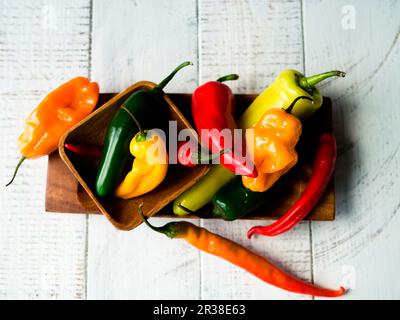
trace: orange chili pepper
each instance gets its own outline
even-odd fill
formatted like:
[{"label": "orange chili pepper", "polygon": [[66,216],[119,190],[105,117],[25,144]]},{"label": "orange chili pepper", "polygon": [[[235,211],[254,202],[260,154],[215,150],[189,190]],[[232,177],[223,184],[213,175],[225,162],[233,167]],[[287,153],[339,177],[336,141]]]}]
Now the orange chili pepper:
[{"label": "orange chili pepper", "polygon": [[250,251],[234,242],[188,222],[175,222],[169,223],[161,227],[155,227],[150,224],[144,216],[142,210],[142,204],[139,207],[139,213],[146,224],[155,231],[162,233],[171,238],[179,238],[183,239],[195,247],[210,254],[217,256],[232,263],[233,264],[242,268],[265,282],[288,291],[297,293],[323,297],[337,297],[343,295],[346,290],[342,287],[337,290],[324,289],[298,279],[286,273],[264,258]]},{"label": "orange chili pepper", "polygon": [[47,95],[44,99],[30,115],[26,121],[26,125],[24,131],[18,139],[19,148],[22,155],[11,180],[7,185],[12,183],[17,173],[20,166],[25,159],[33,159],[48,155],[58,148],[59,141],[63,134],[92,112],[97,103],[99,95],[99,88],[98,84],[94,82],[90,83],[89,79],[82,77],[76,77],[56,89]]},{"label": "orange chili pepper", "polygon": [[256,167],[259,174],[256,178],[242,176],[242,182],[245,187],[255,192],[264,192],[270,188],[280,177],[286,173],[297,163],[298,157],[295,147],[302,132],[302,126],[300,120],[296,117],[290,114],[296,102],[300,99],[310,99],[302,96],[295,99],[288,109],[271,108],[267,110],[257,124],[253,127],[254,131],[254,144],[248,143],[249,148],[249,152],[253,153]]}]

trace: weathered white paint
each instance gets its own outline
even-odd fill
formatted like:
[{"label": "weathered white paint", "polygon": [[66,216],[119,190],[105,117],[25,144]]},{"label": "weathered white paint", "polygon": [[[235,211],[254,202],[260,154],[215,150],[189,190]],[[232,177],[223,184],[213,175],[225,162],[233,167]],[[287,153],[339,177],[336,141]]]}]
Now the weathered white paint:
[{"label": "weathered white paint", "polygon": [[[184,0],[168,2],[142,0],[140,1],[95,1],[93,11],[93,32],[92,76],[96,79],[101,79],[102,91],[120,90],[139,80],[161,81],[163,76],[168,74],[174,67],[183,61],[190,60],[196,63],[197,57],[197,35],[196,2]],[[173,241],[142,226],[129,233],[119,232],[113,229],[104,217],[89,217],[88,274],[88,298],[123,298],[195,299],[200,297],[200,272],[199,253],[180,241]],[[197,68],[194,66],[183,69],[168,86],[165,92],[189,92],[194,89],[197,82]],[[164,219],[155,219],[154,223],[166,223]]]},{"label": "weathered white paint", "polygon": [[[181,62],[189,60],[196,64],[197,60],[197,27],[196,0],[161,1],[155,0],[137,0],[133,1],[127,0],[118,0],[116,1],[93,1],[93,41],[92,54],[93,78],[100,79],[102,92],[118,92],[134,82],[141,80],[148,80],[159,82]],[[196,66],[184,70],[166,87],[166,91],[192,92],[197,83]]]},{"label": "weathered white paint", "polygon": [[0,162],[1,182],[0,205],[0,299],[30,299],[39,298],[76,299],[85,298],[85,266],[86,216],[52,215],[44,214],[44,200],[46,169],[46,159],[27,161],[23,166],[13,186],[7,189],[3,187],[10,177],[19,157],[15,141],[23,127],[23,120],[40,101],[47,92],[73,76],[88,74],[88,58],[90,19],[89,1],[38,1],[34,3],[25,1],[10,1],[0,0],[0,143],[1,153]]},{"label": "weathered white paint", "polygon": [[[400,93],[397,87],[398,73],[400,66],[400,1],[328,1],[304,1],[304,18],[306,71],[310,74],[328,69],[339,68],[349,72],[346,79],[331,82],[324,87],[324,93],[334,98],[335,131],[337,135],[339,148],[339,157],[336,171],[337,203],[337,220],[332,223],[313,223],[313,235],[314,275],[315,281],[332,285],[341,279],[346,283],[355,285],[354,289],[345,298],[351,299],[370,298],[400,298],[400,290],[396,281],[400,262],[400,236],[397,231],[400,221],[400,193],[399,166],[400,162],[398,125],[400,118],[398,104]],[[342,21],[347,22],[349,12],[355,14],[355,29],[343,29]]]}]

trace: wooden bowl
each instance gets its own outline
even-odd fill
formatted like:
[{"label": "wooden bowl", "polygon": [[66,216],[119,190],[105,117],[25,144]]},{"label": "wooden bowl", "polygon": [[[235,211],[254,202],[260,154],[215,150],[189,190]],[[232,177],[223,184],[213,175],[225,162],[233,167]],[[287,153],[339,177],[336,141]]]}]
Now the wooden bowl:
[{"label": "wooden bowl", "polygon": [[[98,160],[79,156],[70,152],[64,148],[65,143],[80,144],[93,144],[102,145],[109,123],[123,102],[134,92],[140,89],[151,89],[156,85],[150,82],[142,81],[131,86],[114,97],[64,135],[60,141],[59,150],[60,156],[101,213],[117,228],[121,230],[130,230],[138,226],[142,221],[138,214],[138,204],[144,203],[143,211],[146,216],[151,216],[155,214],[189,188],[208,172],[209,166],[198,166],[191,168],[170,164],[167,176],[163,182],[154,190],[142,196],[128,200],[121,199],[111,196],[103,198],[97,196],[94,185],[98,167]],[[168,120],[176,120],[178,131],[185,128],[193,129],[190,124],[167,95],[163,95],[168,109]]]}]

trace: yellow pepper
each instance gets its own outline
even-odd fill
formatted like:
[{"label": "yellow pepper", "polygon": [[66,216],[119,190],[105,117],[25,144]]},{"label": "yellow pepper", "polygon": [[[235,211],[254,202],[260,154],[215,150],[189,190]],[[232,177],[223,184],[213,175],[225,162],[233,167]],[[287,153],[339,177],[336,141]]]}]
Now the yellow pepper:
[{"label": "yellow pepper", "polygon": [[124,199],[128,199],[140,196],[149,192],[156,188],[166,177],[168,169],[168,157],[166,149],[166,144],[164,138],[155,131],[151,130],[137,133],[131,141],[130,146],[130,152],[135,158],[133,162],[132,169],[115,191],[115,196]]},{"label": "yellow pepper", "polygon": [[239,119],[239,128],[250,128],[255,125],[268,109],[277,108],[282,108],[282,106],[288,105],[296,98],[300,96],[306,96],[310,98],[310,101],[305,100],[299,101],[293,109],[291,113],[302,120],[305,120],[321,107],[323,101],[323,97],[315,85],[328,78],[335,76],[344,77],[346,73],[339,71],[332,71],[308,77],[297,71],[288,69],[280,73],[273,83],[258,96],[246,110]]},{"label": "yellow pepper", "polygon": [[242,182],[245,187],[255,192],[265,192],[283,175],[287,172],[297,163],[298,157],[295,148],[302,131],[302,124],[298,118],[290,114],[297,101],[301,99],[309,99],[307,96],[296,98],[287,110],[275,108],[267,110],[262,117],[253,128],[254,132],[253,141],[247,141],[247,145],[254,158],[254,162],[258,172],[258,176],[254,178],[242,176]]}]

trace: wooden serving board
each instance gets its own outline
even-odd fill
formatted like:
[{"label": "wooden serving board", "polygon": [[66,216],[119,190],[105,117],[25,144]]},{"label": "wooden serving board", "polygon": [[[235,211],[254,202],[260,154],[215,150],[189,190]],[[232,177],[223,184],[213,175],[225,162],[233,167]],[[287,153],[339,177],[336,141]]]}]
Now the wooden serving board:
[{"label": "wooden serving board", "polygon": [[[291,171],[283,189],[276,190],[272,200],[252,214],[248,215],[245,219],[273,219],[282,215],[300,196],[306,186],[312,171],[312,165],[314,153],[321,132],[330,132],[332,128],[331,104],[329,99],[325,98],[323,107],[303,126],[303,133],[298,145],[299,163]],[[45,208],[47,212],[91,214],[99,214],[97,208],[61,159],[57,151],[49,156]],[[326,221],[335,220],[335,206],[334,179],[332,178],[324,194],[316,207],[307,219],[311,220]],[[190,110],[191,94],[169,94],[169,96],[188,120],[193,123]],[[236,95],[237,108],[238,115],[254,99],[255,95]],[[168,206],[155,215],[161,217],[175,217],[172,213],[172,208]],[[100,106],[116,94],[101,94],[98,105]],[[203,213],[209,212],[211,208],[204,208]]]}]

